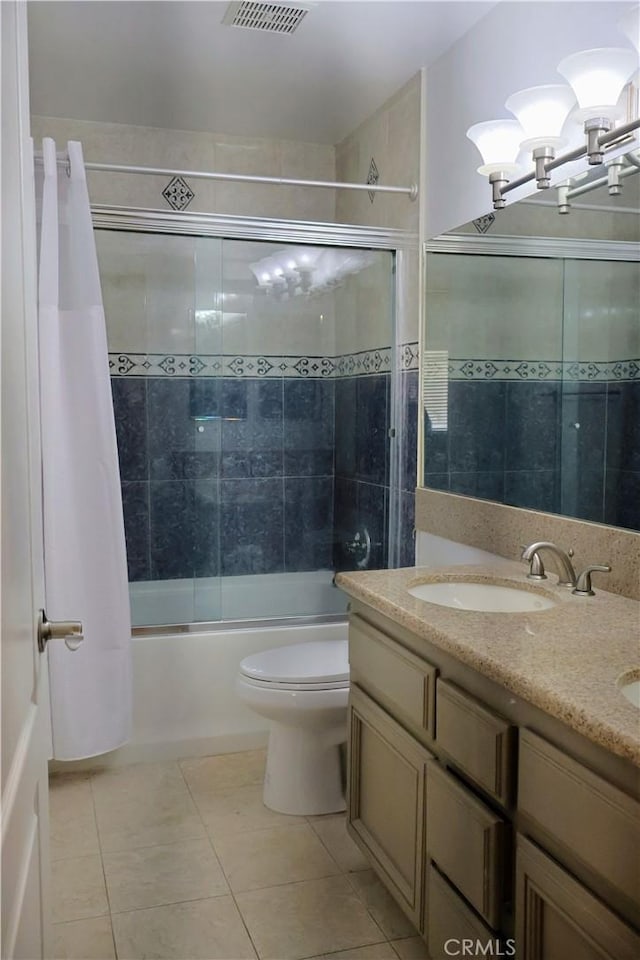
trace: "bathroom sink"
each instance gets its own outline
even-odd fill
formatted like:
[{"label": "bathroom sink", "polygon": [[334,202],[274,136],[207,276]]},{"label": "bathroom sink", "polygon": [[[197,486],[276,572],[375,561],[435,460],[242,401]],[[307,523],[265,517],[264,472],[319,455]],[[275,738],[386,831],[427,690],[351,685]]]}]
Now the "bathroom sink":
[{"label": "bathroom sink", "polygon": [[618,681],[618,688],[624,697],[635,707],[640,708],[640,670],[632,670],[620,677]]},{"label": "bathroom sink", "polygon": [[431,603],[457,609],[484,612],[501,612],[506,613],[539,611],[549,609],[555,605],[555,600],[540,593],[508,585],[460,580],[417,584],[408,588],[408,592],[418,599]]}]

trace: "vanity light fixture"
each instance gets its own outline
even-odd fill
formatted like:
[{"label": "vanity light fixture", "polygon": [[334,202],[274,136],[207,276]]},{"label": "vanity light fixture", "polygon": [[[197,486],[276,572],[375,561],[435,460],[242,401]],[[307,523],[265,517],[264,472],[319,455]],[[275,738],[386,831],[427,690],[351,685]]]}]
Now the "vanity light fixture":
[{"label": "vanity light fixture", "polygon": [[505,103],[506,108],[514,114],[527,137],[519,145],[520,149],[531,153],[535,166],[535,173],[538,189],[549,188],[550,176],[544,165],[555,158],[557,149],[566,146],[567,140],[560,135],[569,113],[576,103],[576,97],[570,86],[559,84],[548,84],[525,89],[512,94]]},{"label": "vanity light fixture", "polygon": [[639,66],[637,54],[633,50],[622,48],[599,48],[579,52],[563,59],[558,66],[558,72],[568,80],[576,95],[579,107],[575,119],[584,121],[584,129],[587,139],[587,153],[589,165],[602,164],[604,157],[604,146],[601,142],[601,137],[609,132],[620,115],[617,109],[617,104],[624,87]]},{"label": "vanity light fixture", "polygon": [[640,3],[629,11],[621,20],[619,26],[626,35],[640,54]]},{"label": "vanity light fixture", "polygon": [[[640,66],[637,52],[628,48],[598,48],[575,53],[563,59],[557,68],[570,85],[550,84],[528,88],[512,94],[504,104],[518,120],[494,120],[475,124],[466,132],[484,158],[478,172],[489,177],[494,210],[506,206],[505,194],[535,179],[539,189],[549,188],[551,171],[586,155],[590,165],[603,164],[607,146],[621,143],[640,127],[640,118],[631,119],[616,126],[623,112],[618,107],[622,92]],[[556,150],[567,145],[562,133],[572,118],[584,124],[585,144],[557,157]],[[513,181],[509,178],[521,169],[517,161],[520,153],[531,155],[535,167]],[[638,32],[639,7],[620,26],[631,35]],[[568,213],[568,204],[563,211]]]},{"label": "vanity light fixture", "polygon": [[506,202],[502,196],[502,190],[509,182],[511,174],[521,172],[521,167],[515,162],[519,152],[523,131],[518,121],[506,119],[481,122],[474,125],[467,130],[467,137],[475,144],[483,159],[483,163],[478,169],[479,174],[488,176],[493,189],[493,202],[495,210],[503,208]]}]

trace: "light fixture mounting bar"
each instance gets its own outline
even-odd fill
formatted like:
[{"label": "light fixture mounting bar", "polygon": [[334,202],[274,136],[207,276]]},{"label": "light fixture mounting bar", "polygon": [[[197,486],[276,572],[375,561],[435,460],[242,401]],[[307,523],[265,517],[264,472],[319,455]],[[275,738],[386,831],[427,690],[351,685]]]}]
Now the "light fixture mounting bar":
[{"label": "light fixture mounting bar", "polygon": [[[640,119],[636,119],[603,134],[597,138],[598,145],[604,147],[614,143],[640,128]],[[569,162],[579,159],[587,154],[587,147],[586,145],[556,157],[544,165],[545,172],[550,172]],[[537,171],[533,170],[517,179],[509,182],[499,189],[502,196],[535,179]]]}]

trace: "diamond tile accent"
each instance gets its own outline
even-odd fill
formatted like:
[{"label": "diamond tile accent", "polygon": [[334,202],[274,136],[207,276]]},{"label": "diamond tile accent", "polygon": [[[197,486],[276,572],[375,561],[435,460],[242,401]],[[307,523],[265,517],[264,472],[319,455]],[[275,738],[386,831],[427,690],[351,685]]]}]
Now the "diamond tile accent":
[{"label": "diamond tile accent", "polygon": [[[372,155],[370,163],[366,184],[378,184],[380,177],[379,172],[375,160]],[[373,204],[375,197],[375,192],[371,191],[368,191],[368,195],[371,203]]]},{"label": "diamond tile accent", "polygon": [[162,193],[170,206],[175,210],[181,211],[187,208],[195,196],[187,182],[181,177],[174,177],[165,188]]},{"label": "diamond tile accent", "polygon": [[490,213],[473,220],[473,223],[478,233],[485,234],[491,227],[495,221],[495,214]]}]

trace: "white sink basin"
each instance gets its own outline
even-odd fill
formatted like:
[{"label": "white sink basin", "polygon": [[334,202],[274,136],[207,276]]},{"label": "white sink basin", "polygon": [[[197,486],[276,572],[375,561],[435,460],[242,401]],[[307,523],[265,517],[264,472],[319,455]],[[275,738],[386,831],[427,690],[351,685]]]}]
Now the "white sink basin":
[{"label": "white sink basin", "polygon": [[624,697],[635,707],[640,708],[640,671],[636,670],[622,676],[618,681],[618,688]]},{"label": "white sink basin", "polygon": [[555,601],[544,595],[532,591],[504,585],[466,581],[446,581],[419,584],[409,588],[408,592],[418,599],[431,603],[457,609],[485,612],[531,612],[549,609],[555,605]]}]

